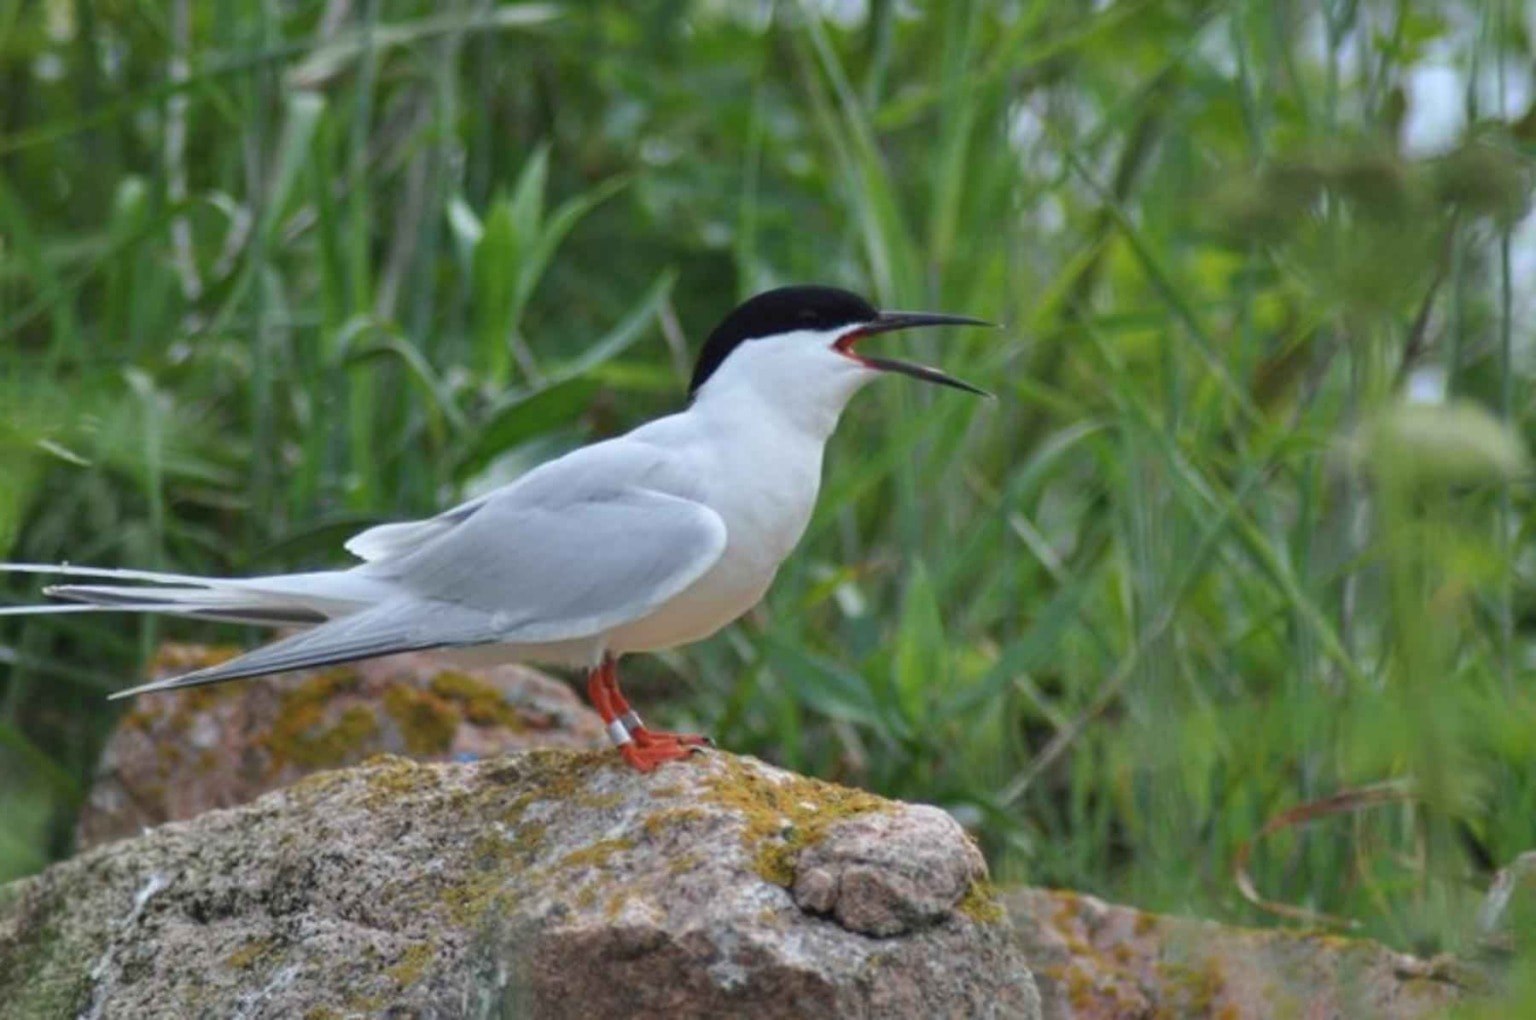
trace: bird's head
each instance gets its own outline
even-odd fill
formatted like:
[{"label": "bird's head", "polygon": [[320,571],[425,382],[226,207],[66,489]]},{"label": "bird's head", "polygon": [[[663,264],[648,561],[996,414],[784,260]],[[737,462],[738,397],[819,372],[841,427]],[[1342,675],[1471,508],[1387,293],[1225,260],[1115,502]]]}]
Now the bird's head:
[{"label": "bird's head", "polygon": [[852,394],[882,373],[893,372],[983,395],[985,391],[932,367],[868,355],[856,348],[864,339],[878,334],[926,326],[990,326],[979,319],[938,313],[881,311],[853,292],[822,286],[790,286],[762,292],[737,307],[714,329],[701,350],[690,385],[691,396],[749,390],[780,404],[804,405],[809,411],[825,407],[835,417]]}]

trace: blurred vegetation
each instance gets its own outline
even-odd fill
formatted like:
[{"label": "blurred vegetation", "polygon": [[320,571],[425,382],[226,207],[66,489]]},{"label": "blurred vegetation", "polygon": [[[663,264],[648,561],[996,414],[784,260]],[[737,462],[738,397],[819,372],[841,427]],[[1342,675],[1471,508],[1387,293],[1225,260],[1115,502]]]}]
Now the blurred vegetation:
[{"label": "blurred vegetation", "polygon": [[[1412,950],[1461,945],[1489,869],[1536,844],[1536,565],[1525,449],[1533,421],[1528,212],[1536,138],[1530,15],[1514,0],[1431,3],[1310,0],[890,3],[523,3],[339,0],[310,4],[11,0],[0,7],[0,544],[8,558],[234,573],[337,562],[343,537],[370,522],[428,513],[562,450],[679,407],[692,349],[736,299],[776,282],[823,281],[858,288],[886,306],[952,310],[1006,322],[1004,334],[911,338],[923,355],[999,394],[990,404],[892,381],[855,401],[835,442],[812,531],[759,612],[710,642],[628,667],[667,721],[810,773],[948,807],[977,832],[1001,878],[1072,887],[1150,907],[1266,924],[1277,915],[1244,899],[1233,865],[1242,860],[1252,899],[1343,919]],[[69,825],[114,712],[102,694],[133,679],[165,622],[76,617],[6,622],[0,633],[0,874],[24,873],[69,850]],[[1422,72],[1457,73],[1460,132],[1431,152],[1406,145]]]}]

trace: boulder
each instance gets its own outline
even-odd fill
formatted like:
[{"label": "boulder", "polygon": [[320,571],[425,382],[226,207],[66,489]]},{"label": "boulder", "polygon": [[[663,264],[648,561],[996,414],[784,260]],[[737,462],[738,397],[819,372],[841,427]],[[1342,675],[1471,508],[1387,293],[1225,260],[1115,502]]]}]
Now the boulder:
[{"label": "boulder", "polygon": [[1206,921],[1153,914],[1074,893],[1041,889],[1013,889],[1003,897],[1037,979],[1046,1020],[1108,1020],[1129,1017],[1219,1017],[1223,1020],[1285,1016],[1320,1018],[1392,1017],[1396,1020],[1440,1016],[1469,993],[1489,990],[1474,971],[1448,957],[1425,960],[1399,953],[1374,942],[1308,932],[1236,928]]},{"label": "boulder", "polygon": [[1039,1017],[1037,995],[1021,949],[986,884],[984,861],[961,827],[937,808],[896,803],[714,751],[641,775],[607,752],[538,750],[475,763],[425,764],[392,756],[313,776],[243,806],[215,811],[102,846],[0,890],[0,1018],[162,1016],[627,1018],[641,1015],[757,1017]]},{"label": "boulder", "polygon": [[[357,763],[378,753],[394,753],[424,760],[463,760],[540,747],[600,748],[607,745],[600,719],[563,683],[520,665],[473,671],[446,668],[429,656],[413,653],[331,669],[140,696],[109,738],[77,825],[77,843],[83,848],[137,833],[155,825],[246,802],[318,770]],[[162,648],[151,670],[154,676],[170,675],[218,662],[236,653],[233,648],[169,644]]]}]

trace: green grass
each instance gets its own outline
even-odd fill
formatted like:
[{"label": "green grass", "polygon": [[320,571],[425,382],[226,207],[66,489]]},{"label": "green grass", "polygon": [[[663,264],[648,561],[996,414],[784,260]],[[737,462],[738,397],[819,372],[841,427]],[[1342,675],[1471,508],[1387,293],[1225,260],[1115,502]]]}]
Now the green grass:
[{"label": "green grass", "polygon": [[[860,397],[833,442],[818,516],[761,610],[710,642],[629,667],[664,717],[798,769],[949,807],[978,831],[998,875],[1248,923],[1275,919],[1241,897],[1232,864],[1250,843],[1253,886],[1271,901],[1339,916],[1409,949],[1459,945],[1488,868],[1536,844],[1531,491],[1524,476],[1532,377],[1508,238],[1527,209],[1535,139],[1530,112],[1479,93],[1467,135],[1444,156],[1409,156],[1400,145],[1409,74],[1437,60],[1466,71],[1531,64],[1516,4],[1196,2],[869,4],[867,18],[836,22],[788,1],[728,18],[720,5],[365,2],[328,27],[316,6],[160,3],[0,6],[0,535],[10,557],[235,572],[335,562],[341,538],[372,521],[428,512],[567,448],[678,406],[692,350],[733,301],[769,283],[808,279],[854,286],[884,304],[996,318],[1006,330],[909,340],[921,355],[999,394],[989,403],[891,381]],[[0,813],[22,819],[0,846],[0,872],[18,874],[68,850],[69,824],[112,716],[102,692],[128,682],[157,638],[211,633],[162,623],[64,617],[0,629]],[[1386,782],[1408,793],[1254,839],[1280,813]],[[1404,380],[1427,365],[1445,371],[1452,403],[1404,410]]]}]

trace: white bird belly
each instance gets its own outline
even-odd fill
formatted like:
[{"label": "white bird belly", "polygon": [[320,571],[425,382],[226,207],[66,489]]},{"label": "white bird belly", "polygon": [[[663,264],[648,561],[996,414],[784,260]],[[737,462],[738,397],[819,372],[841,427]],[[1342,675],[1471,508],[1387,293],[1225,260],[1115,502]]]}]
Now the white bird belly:
[{"label": "white bird belly", "polygon": [[729,549],[722,560],[690,587],[646,616],[612,630],[608,636],[608,648],[616,654],[655,651],[693,642],[708,637],[745,613],[760,601],[773,580],[777,564],[765,570],[739,562],[731,563]]},{"label": "white bird belly", "polygon": [[510,662],[529,662],[586,668],[594,667],[605,653],[619,654],[656,651],[687,644],[708,637],[751,609],[763,597],[776,572],[775,565],[764,570],[738,560],[732,561],[728,554],[688,589],[645,616],[597,636],[537,644],[499,643],[442,650],[441,657],[464,668],[483,668]]},{"label": "white bird belly", "polygon": [[[783,561],[801,538],[811,517],[820,482],[821,442],[791,433],[767,434],[768,443],[719,451],[701,466],[701,476],[712,481],[705,501],[719,514],[727,527],[727,546],[719,561],[688,589],[641,618],[612,630],[608,636],[610,649],[616,653],[655,651],[704,639],[743,615],[763,598]],[[766,434],[758,432],[752,437],[761,441]]]}]

